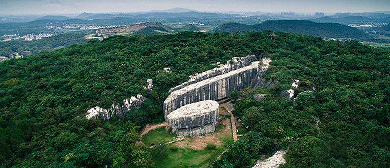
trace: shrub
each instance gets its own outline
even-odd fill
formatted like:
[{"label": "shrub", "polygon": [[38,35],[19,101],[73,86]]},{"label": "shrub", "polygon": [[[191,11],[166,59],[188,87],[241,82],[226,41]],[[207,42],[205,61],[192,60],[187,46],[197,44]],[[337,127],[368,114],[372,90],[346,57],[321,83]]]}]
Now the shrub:
[{"label": "shrub", "polygon": [[178,147],[173,145],[173,146],[170,147],[170,150],[173,152],[177,152],[178,151]]},{"label": "shrub", "polygon": [[216,150],[217,148],[217,146],[213,144],[207,144],[206,148],[204,149],[209,150]]}]

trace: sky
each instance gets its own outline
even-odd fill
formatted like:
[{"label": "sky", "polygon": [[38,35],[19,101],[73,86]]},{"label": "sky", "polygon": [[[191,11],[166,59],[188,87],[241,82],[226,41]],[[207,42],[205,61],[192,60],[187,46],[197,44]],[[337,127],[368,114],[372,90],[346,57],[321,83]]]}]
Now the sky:
[{"label": "sky", "polygon": [[282,12],[312,13],[317,12],[333,13],[342,12],[361,12],[384,11],[390,11],[390,0],[0,0],[0,15],[7,15],[30,14],[75,14],[84,12],[99,13],[138,12],[156,10],[162,10],[174,8],[185,8],[205,12],[269,12],[273,13]]}]

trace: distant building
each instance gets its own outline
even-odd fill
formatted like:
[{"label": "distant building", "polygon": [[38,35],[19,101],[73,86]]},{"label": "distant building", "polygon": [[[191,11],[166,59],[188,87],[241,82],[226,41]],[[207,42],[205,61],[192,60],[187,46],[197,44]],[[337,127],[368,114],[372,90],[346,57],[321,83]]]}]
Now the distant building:
[{"label": "distant building", "polygon": [[17,52],[13,52],[15,53],[11,53],[9,57],[10,58],[17,58],[15,59],[19,58],[23,58],[23,55],[19,55],[19,53]]}]

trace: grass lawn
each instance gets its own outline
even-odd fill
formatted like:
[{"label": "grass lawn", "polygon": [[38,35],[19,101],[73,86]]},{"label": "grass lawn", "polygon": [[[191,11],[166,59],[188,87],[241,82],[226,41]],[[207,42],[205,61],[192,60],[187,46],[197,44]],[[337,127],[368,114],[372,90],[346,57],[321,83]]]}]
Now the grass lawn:
[{"label": "grass lawn", "polygon": [[147,146],[151,146],[152,144],[156,145],[165,143],[171,141],[173,141],[176,136],[176,135],[169,132],[165,131],[165,127],[162,127],[151,131],[142,138],[142,142]]},{"label": "grass lawn", "polygon": [[[151,144],[157,145],[153,150],[153,158],[156,162],[156,166],[160,168],[178,168],[185,167],[192,168],[205,167],[209,167],[218,157],[225,149],[226,144],[232,143],[232,138],[230,134],[228,136],[220,138],[224,145],[218,147],[214,145],[210,148],[205,148],[201,150],[196,150],[188,148],[181,148],[174,145],[176,144],[163,145],[159,146],[158,144],[161,144],[172,141],[176,138],[176,135],[169,132],[166,132],[164,127],[151,131],[142,138],[142,142],[147,146],[151,146]],[[221,124],[218,127],[216,132],[223,131],[225,126]]]},{"label": "grass lawn", "polygon": [[209,167],[218,156],[223,152],[223,148],[217,148],[213,150],[206,150],[208,149],[200,150],[196,150],[184,148],[178,148],[173,145],[169,145],[171,146],[168,146],[164,153],[166,155],[162,158],[158,158],[156,164],[159,167],[166,168],[187,167],[197,167]]}]

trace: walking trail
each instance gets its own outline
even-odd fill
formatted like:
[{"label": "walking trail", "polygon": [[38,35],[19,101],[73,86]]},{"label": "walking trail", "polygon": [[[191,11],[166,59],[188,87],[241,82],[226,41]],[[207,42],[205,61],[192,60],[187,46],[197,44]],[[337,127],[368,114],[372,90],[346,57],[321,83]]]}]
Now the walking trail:
[{"label": "walking trail", "polygon": [[232,113],[233,109],[234,110],[233,104],[230,102],[226,102],[228,103],[224,103],[219,106],[221,106],[225,108],[230,115],[231,117],[230,116],[231,121],[232,129],[233,140],[236,141],[238,140],[237,134],[236,121],[236,120],[233,114]]},{"label": "walking trail", "polygon": [[142,131],[140,135],[142,137],[149,132],[153,130],[157,129],[161,127],[166,127],[164,128],[168,129],[168,124],[165,122],[162,123],[149,125],[149,124],[145,126],[145,127]]}]

